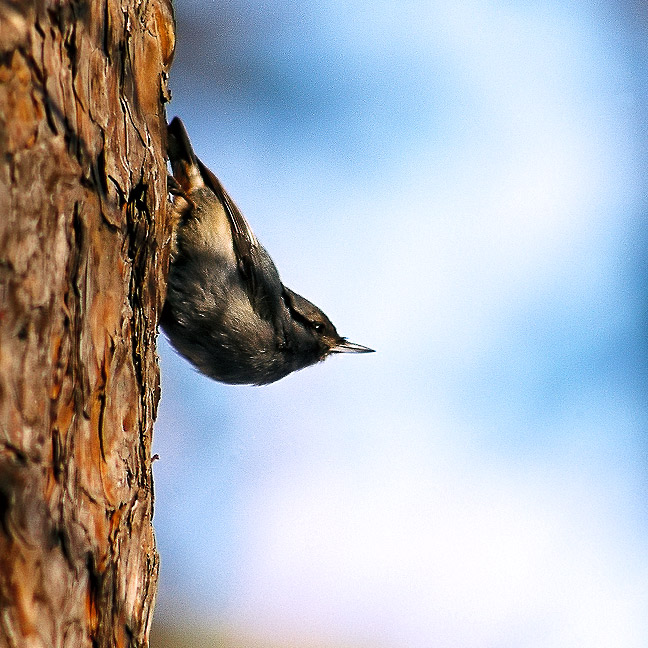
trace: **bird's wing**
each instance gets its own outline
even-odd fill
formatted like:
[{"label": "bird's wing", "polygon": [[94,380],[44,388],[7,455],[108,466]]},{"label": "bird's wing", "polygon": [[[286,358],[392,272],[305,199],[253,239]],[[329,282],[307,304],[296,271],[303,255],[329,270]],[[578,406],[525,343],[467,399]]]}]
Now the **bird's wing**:
[{"label": "bird's wing", "polygon": [[221,201],[231,224],[235,248],[239,257],[246,263],[250,263],[253,248],[258,248],[259,244],[251,228],[242,213],[227,192],[217,177],[197,158],[197,163],[204,181],[212,190]]},{"label": "bird's wing", "polygon": [[[246,283],[248,293],[251,303],[258,314],[265,319],[271,320],[275,318],[276,304],[281,285],[275,268],[267,254],[262,248],[244,216],[218,179],[200,160],[196,158],[199,169],[205,183],[216,195],[222,203],[231,226],[234,249],[240,271]],[[269,262],[273,268],[267,267]]]}]

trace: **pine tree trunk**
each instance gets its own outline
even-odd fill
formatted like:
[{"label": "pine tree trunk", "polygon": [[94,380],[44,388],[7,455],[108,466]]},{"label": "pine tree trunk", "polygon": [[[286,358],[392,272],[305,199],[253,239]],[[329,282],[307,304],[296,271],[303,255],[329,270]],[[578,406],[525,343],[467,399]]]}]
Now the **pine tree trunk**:
[{"label": "pine tree trunk", "polygon": [[169,232],[166,210],[165,121],[166,80],[175,44],[172,8],[165,0],[28,2],[0,1],[0,647],[96,647],[147,646],[157,582],[158,560],[152,526],[153,494],[150,447],[160,387],[155,345],[158,314],[163,303]]}]

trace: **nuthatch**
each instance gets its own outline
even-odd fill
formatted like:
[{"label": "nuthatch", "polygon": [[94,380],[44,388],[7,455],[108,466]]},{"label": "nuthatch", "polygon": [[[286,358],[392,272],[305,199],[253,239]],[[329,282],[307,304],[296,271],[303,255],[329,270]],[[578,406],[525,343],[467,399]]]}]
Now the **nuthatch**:
[{"label": "nuthatch", "polygon": [[328,317],[316,306],[283,285],[271,257],[258,241],[246,220],[214,174],[196,157],[182,122],[176,116],[168,127],[168,153],[173,172],[171,192],[175,194],[173,207],[174,237],[166,300],[160,322],[173,346],[203,373],[218,381],[235,384],[267,384],[324,359],[333,353],[365,353],[373,350],[350,342],[338,334]]}]

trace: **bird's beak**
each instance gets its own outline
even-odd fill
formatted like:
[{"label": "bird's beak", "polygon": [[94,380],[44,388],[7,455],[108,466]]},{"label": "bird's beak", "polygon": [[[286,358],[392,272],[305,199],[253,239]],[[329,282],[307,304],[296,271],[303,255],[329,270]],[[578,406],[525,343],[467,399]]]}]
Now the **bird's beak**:
[{"label": "bird's beak", "polygon": [[331,353],[366,353],[375,352],[375,350],[361,345],[350,342],[344,339],[342,339],[334,346],[330,350]]}]

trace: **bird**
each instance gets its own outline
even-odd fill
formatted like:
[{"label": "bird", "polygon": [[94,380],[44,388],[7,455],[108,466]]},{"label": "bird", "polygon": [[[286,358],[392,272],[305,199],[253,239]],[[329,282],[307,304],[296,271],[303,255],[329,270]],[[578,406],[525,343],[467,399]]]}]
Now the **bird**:
[{"label": "bird", "polygon": [[183,122],[176,116],[168,126],[167,149],[173,175],[169,177],[169,191],[173,197],[171,210],[173,230],[166,298],[159,323],[173,347],[202,373],[217,381],[229,384],[265,385],[276,381],[295,371],[317,363],[336,353],[371,353],[373,349],[351,342],[339,335],[334,325],[321,309],[283,284],[278,271],[269,254],[259,242],[247,221],[219,180],[195,154]]}]

